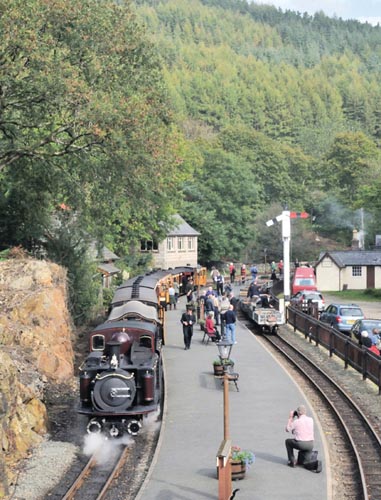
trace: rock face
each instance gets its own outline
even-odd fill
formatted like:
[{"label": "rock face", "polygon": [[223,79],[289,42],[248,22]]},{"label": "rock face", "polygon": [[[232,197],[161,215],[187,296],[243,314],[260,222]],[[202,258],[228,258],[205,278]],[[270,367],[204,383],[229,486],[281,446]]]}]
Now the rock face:
[{"label": "rock face", "polygon": [[19,260],[12,259],[0,262],[0,442],[2,450],[0,457],[0,499],[8,494],[8,485],[12,483],[11,465],[26,457],[31,447],[40,441],[47,430],[47,413],[43,401],[43,390],[46,383],[67,383],[73,378],[73,351],[72,346],[73,330],[67,306],[66,272],[62,267],[52,263],[23,258]]}]

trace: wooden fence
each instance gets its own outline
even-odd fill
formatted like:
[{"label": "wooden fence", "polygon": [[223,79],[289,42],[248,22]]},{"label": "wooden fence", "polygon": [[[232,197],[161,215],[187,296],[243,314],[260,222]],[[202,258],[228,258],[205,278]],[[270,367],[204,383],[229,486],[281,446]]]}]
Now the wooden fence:
[{"label": "wooden fence", "polygon": [[289,306],[286,312],[286,322],[292,325],[295,331],[297,330],[303,333],[310,342],[315,342],[316,346],[320,345],[326,348],[329,352],[331,358],[334,354],[344,361],[344,368],[350,366],[362,373],[363,379],[368,379],[375,383],[379,389],[379,396],[381,393],[381,357],[372,352],[368,349],[360,345],[349,337],[315,318],[293,307]]}]

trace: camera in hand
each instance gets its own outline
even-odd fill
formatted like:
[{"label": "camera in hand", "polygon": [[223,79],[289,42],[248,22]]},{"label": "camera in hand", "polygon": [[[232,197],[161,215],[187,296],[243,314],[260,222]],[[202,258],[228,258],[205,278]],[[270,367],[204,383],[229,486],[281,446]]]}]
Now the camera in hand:
[{"label": "camera in hand", "polygon": [[298,413],[296,409],[293,414],[293,418],[296,418],[294,417],[298,418]]}]

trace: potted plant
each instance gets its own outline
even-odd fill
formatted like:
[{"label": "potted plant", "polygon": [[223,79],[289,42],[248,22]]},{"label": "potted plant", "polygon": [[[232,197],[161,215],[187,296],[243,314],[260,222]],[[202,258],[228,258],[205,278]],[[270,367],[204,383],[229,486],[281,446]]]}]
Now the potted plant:
[{"label": "potted plant", "polygon": [[245,478],[246,471],[255,461],[255,456],[253,452],[246,450],[241,449],[239,446],[234,445],[231,449],[231,458],[230,456],[231,468],[232,480],[241,479]]},{"label": "potted plant", "polygon": [[214,376],[223,376],[224,374],[224,366],[228,367],[228,370],[232,370],[234,366],[234,360],[230,359],[225,360],[217,359],[213,361]]}]

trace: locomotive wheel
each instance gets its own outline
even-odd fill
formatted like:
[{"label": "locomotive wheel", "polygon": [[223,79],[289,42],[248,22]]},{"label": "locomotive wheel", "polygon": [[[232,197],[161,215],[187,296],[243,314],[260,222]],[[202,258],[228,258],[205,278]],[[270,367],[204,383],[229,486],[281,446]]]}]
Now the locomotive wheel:
[{"label": "locomotive wheel", "polygon": [[115,411],[122,411],[128,409],[132,404],[134,400],[136,392],[135,380],[115,375],[112,375],[96,381],[93,393],[94,402],[97,407],[102,410]]}]

